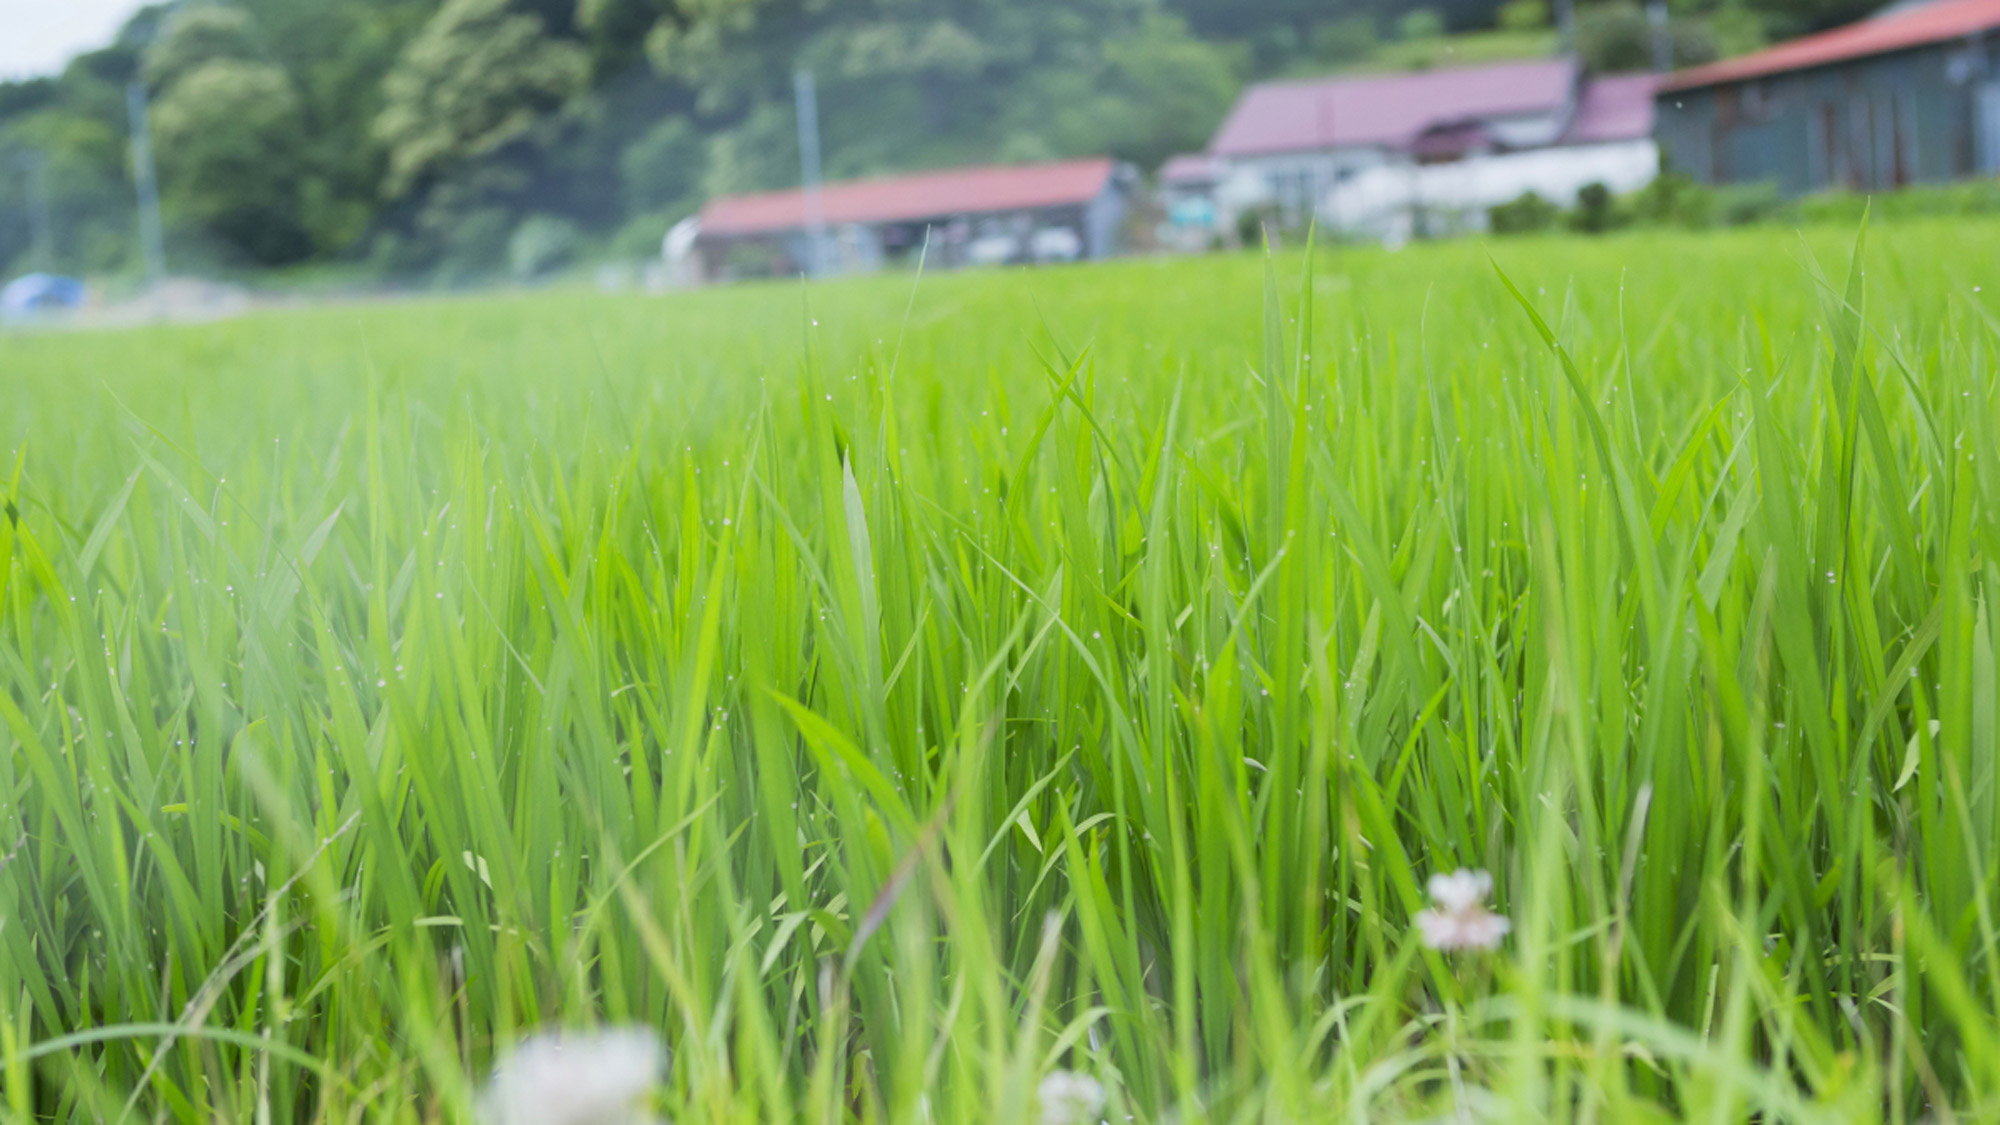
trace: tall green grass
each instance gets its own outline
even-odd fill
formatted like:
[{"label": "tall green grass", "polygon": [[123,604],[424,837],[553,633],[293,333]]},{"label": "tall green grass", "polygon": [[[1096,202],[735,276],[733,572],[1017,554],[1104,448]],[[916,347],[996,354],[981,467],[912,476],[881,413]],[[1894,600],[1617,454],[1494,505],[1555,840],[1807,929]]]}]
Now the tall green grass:
[{"label": "tall green grass", "polygon": [[[1909,226],[1838,239],[1761,233],[1516,244],[1351,252],[732,289],[648,300],[567,293],[269,313],[211,326],[0,338],[0,1082],[9,1121],[312,1122],[462,1120],[494,1058],[529,1028],[617,1021],[658,1028],[673,1054],[659,1109],[674,1121],[1034,1121],[1034,1085],[1052,1067],[1096,1074],[1116,1120],[1991,1120],[2000,1110],[2000,937],[1996,937],[2000,473],[1994,368],[2000,225]],[[1515,932],[1487,956],[1427,951],[1412,924],[1430,874],[1486,867]]]}]

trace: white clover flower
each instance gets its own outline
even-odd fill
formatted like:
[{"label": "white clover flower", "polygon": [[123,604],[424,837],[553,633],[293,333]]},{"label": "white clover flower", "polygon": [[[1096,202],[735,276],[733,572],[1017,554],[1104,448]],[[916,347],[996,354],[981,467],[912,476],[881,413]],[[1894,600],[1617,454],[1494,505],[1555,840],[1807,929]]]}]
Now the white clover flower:
[{"label": "white clover flower", "polygon": [[1107,1102],[1103,1086],[1089,1075],[1060,1069],[1045,1076],[1037,1090],[1043,1125],[1078,1125],[1097,1120]]},{"label": "white clover flower", "polygon": [[497,1067],[480,1100],[479,1125],[656,1125],[641,1100],[658,1083],[666,1062],[666,1053],[657,1035],[647,1028],[541,1034],[525,1040]]},{"label": "white clover flower", "polygon": [[1419,912],[1415,919],[1426,947],[1447,952],[1472,949],[1494,950],[1511,928],[1509,918],[1489,911],[1485,903],[1494,886],[1489,872],[1461,868],[1448,875],[1433,875],[1427,884],[1434,908]]}]

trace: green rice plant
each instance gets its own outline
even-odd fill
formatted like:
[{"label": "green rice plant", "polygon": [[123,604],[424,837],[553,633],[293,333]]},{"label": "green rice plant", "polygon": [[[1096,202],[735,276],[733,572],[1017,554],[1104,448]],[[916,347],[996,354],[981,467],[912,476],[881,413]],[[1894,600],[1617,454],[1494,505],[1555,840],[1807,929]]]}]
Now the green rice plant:
[{"label": "green rice plant", "polygon": [[[2000,1116],[1996,629],[2000,519],[1991,278],[2000,225],[1907,223],[1848,237],[1756,231],[1464,244],[734,288],[656,298],[571,292],[270,311],[211,325],[0,336],[0,1110],[8,1122],[423,1122],[473,1120],[486,1076],[531,1032],[609,1024],[651,1028],[670,1058],[650,1112],[670,1121],[1022,1122],[1096,1116],[1115,1121],[1951,1121]],[[1431,876],[1482,868],[1511,930],[1492,951],[1426,945]]]}]

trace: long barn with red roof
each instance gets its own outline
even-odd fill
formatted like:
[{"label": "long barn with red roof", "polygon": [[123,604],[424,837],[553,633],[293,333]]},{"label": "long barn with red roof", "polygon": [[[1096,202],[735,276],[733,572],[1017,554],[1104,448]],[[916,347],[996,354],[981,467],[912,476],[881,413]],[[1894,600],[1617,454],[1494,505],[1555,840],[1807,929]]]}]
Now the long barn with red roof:
[{"label": "long barn with red roof", "polygon": [[813,196],[799,189],[719,197],[710,201],[689,228],[705,277],[812,273],[816,253],[824,271],[863,272],[922,253],[930,266],[1094,259],[1112,255],[1118,248],[1135,171],[1106,157],[1037,163],[964,167],[830,183]]},{"label": "long barn with red roof", "polygon": [[2000,0],[1930,0],[1892,4],[1868,19],[1670,76],[1657,95],[1656,132],[1667,167],[1712,184],[1772,183],[1788,196],[1824,190],[1878,191],[2000,172]]}]

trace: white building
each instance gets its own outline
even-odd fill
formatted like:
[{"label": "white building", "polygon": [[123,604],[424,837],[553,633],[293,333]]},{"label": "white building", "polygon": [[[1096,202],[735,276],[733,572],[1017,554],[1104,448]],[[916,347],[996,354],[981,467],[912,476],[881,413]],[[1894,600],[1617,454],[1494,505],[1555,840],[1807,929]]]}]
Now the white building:
[{"label": "white building", "polygon": [[1224,223],[1247,209],[1273,207],[1283,222],[1300,225],[1310,216],[1334,231],[1395,241],[1415,235],[1484,228],[1487,209],[1531,191],[1568,206],[1582,187],[1600,181],[1617,193],[1641,188],[1658,173],[1657,149],[1652,139],[1654,75],[1589,78],[1571,58],[1409,73],[1261,84],[1246,91],[1209,146],[1215,169],[1214,197]]}]

